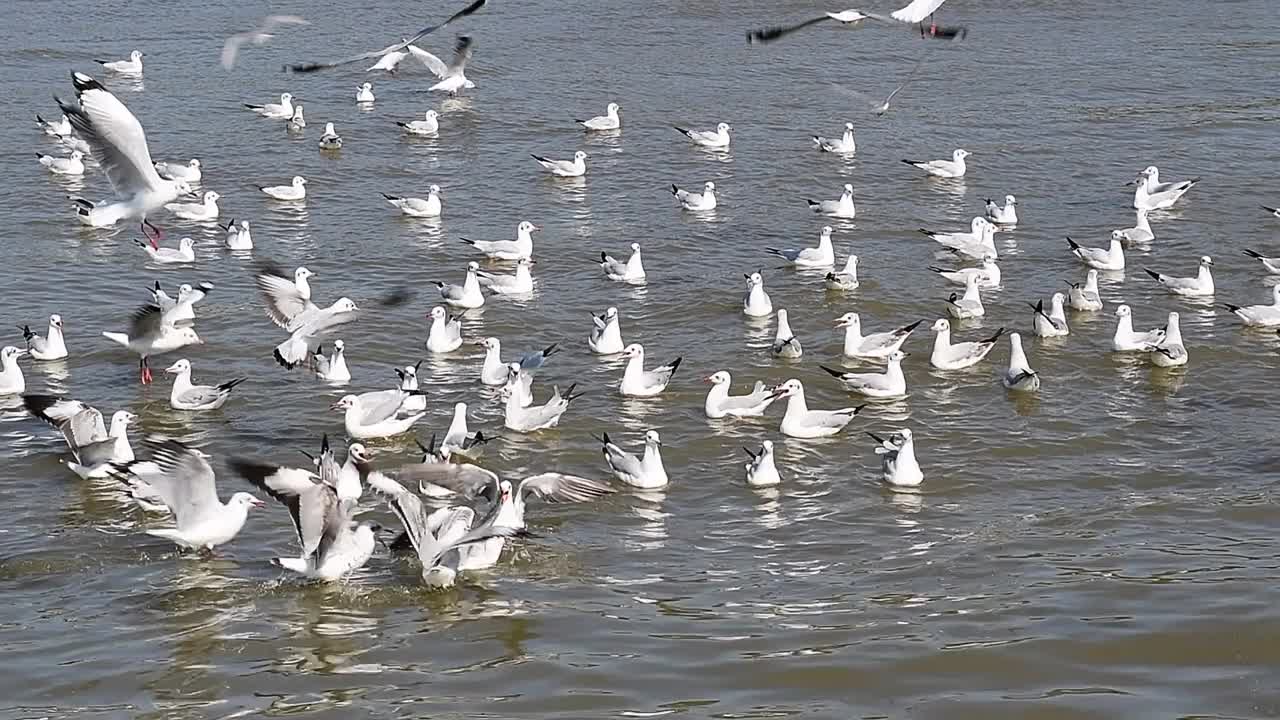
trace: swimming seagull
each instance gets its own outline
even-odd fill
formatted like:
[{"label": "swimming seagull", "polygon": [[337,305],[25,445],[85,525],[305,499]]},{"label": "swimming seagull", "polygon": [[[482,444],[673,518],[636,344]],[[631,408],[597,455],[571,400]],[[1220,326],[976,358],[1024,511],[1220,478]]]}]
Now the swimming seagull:
[{"label": "swimming seagull", "polygon": [[467,407],[466,403],[459,402],[454,404],[454,410],[451,423],[442,440],[440,450],[446,457],[461,453],[488,441],[481,432],[471,433],[469,430],[466,417]]},{"label": "swimming seagull", "polygon": [[658,395],[668,386],[673,375],[683,359],[679,356],[669,363],[657,366],[650,370],[644,370],[644,346],[634,342],[622,351],[628,358],[619,387],[620,394],[624,396],[639,397],[649,397]]},{"label": "swimming seagull", "polygon": [[233,68],[241,48],[246,44],[250,44],[259,46],[264,44],[275,36],[273,31],[281,27],[291,25],[305,25],[310,24],[304,18],[294,15],[268,15],[261,20],[259,26],[251,30],[232,35],[225,41],[221,54],[221,64],[224,69],[229,70]]},{"label": "swimming seagull", "polygon": [[69,120],[65,114],[61,115],[60,119],[55,122],[48,121],[38,114],[34,115],[37,124],[47,136],[57,139],[69,137],[72,133],[72,127]]},{"label": "swimming seagull", "polygon": [[1136,184],[1133,207],[1139,209],[1153,210],[1158,209],[1166,209],[1172,206],[1187,192],[1199,182],[1199,177],[1176,183],[1166,183],[1159,187],[1155,187],[1158,181],[1158,171],[1154,172],[1154,166],[1149,166],[1140,173],[1136,179],[1128,184]]},{"label": "swimming seagull", "polygon": [[232,219],[226,226],[222,226],[225,233],[224,240],[224,244],[228,249],[245,251],[253,249],[253,244],[249,221],[245,220],[240,220],[238,226],[235,219]]},{"label": "swimming seagull", "polygon": [[1188,297],[1205,297],[1214,295],[1215,287],[1211,269],[1214,263],[1209,256],[1201,256],[1196,277],[1175,277],[1166,275],[1144,268],[1145,272],[1162,285],[1172,294]]},{"label": "swimming seagull", "polygon": [[788,398],[788,404],[780,426],[780,432],[790,437],[810,439],[832,436],[840,432],[866,405],[835,410],[810,410],[807,405],[802,383],[796,379],[790,379],[777,387],[773,393],[776,398]]},{"label": "swimming seagull", "polygon": [[704,184],[703,193],[694,193],[681,189],[676,184],[671,184],[671,191],[681,205],[683,209],[696,212],[714,210],[717,206],[716,187],[714,182],[709,181]]},{"label": "swimming seagull", "polygon": [[1004,332],[1004,327],[1000,328],[991,337],[984,340],[951,343],[951,325],[947,319],[938,319],[932,327],[936,335],[930,360],[934,367],[944,370],[957,370],[970,367],[982,361],[991,351]]},{"label": "swimming seagull", "polygon": [[29,355],[36,361],[51,361],[64,359],[68,356],[63,331],[63,321],[60,315],[52,314],[49,318],[47,334],[43,337],[33,331],[26,324],[21,327]]},{"label": "swimming seagull", "polygon": [[859,260],[858,255],[850,254],[847,259],[844,268],[838,272],[829,272],[825,275],[824,284],[827,289],[845,291],[857,289],[860,284],[857,271]]},{"label": "swimming seagull", "polygon": [[917,487],[922,484],[924,478],[915,456],[912,430],[903,429],[887,438],[881,438],[873,433],[867,434],[879,444],[875,449],[876,454],[881,456],[882,468],[882,479],[885,483],[895,487]]},{"label": "swimming seagull", "polygon": [[860,373],[838,370],[821,365],[821,369],[839,380],[846,390],[864,395],[865,397],[877,399],[895,399],[907,396],[907,386],[901,364],[906,354],[898,350],[889,355],[885,373]]},{"label": "swimming seagull", "polygon": [[357,87],[356,102],[365,105],[374,103],[376,98],[372,90],[372,83],[365,82]]},{"label": "swimming seagull", "polygon": [[306,361],[323,339],[329,337],[342,327],[358,319],[358,307],[351,299],[342,296],[327,308],[319,308],[314,312],[301,315],[290,324],[290,336],[273,350],[273,355],[278,363],[287,369],[292,369]]},{"label": "swimming seagull", "polygon": [[[574,394],[575,385],[570,385],[562,396],[558,387],[553,387],[553,396],[543,405],[523,405],[520,393],[512,392],[506,401],[504,416],[504,427],[517,432],[528,433],[555,427],[571,402],[581,396],[581,393]],[[519,365],[513,363],[509,367],[514,375],[519,373]]]},{"label": "swimming seagull", "polygon": [[163,178],[171,180],[183,180],[189,183],[198,183],[202,178],[201,163],[199,159],[193,158],[186,163],[155,162],[154,166],[158,174]]},{"label": "swimming seagull", "polygon": [[242,104],[245,108],[249,109],[262,116],[270,119],[289,120],[293,118],[295,114],[295,109],[293,103],[293,96],[286,92],[279,95],[280,103],[266,103],[261,105],[249,104]]},{"label": "swimming seagull", "polygon": [[267,186],[255,186],[264,194],[273,199],[281,201],[297,201],[305,199],[306,195],[306,188],[307,180],[301,176],[294,176],[289,185]]},{"label": "swimming seagull", "polygon": [[286,70],[302,73],[311,72],[336,67],[369,59],[381,57],[391,52],[405,49],[425,36],[477,11],[485,5],[488,0],[475,0],[439,24],[428,26],[420,30],[412,36],[399,42],[380,49],[367,52],[351,57],[331,62],[294,64],[286,66]]},{"label": "swimming seagull", "polygon": [[417,372],[422,362],[420,359],[417,363],[399,368],[394,368],[395,372],[400,379],[399,390],[404,391],[410,395],[401,401],[400,410],[401,414],[426,410],[427,404],[425,393],[418,393],[419,387]]},{"label": "swimming seagull", "polygon": [[102,332],[103,336],[139,355],[139,363],[141,382],[146,385],[152,381],[152,376],[149,366],[149,356],[170,352],[192,344],[202,344],[203,342],[192,327],[176,325],[172,320],[165,319],[164,314],[158,305],[144,305],[132,314],[128,333]]},{"label": "swimming seagull", "polygon": [[772,393],[773,389],[768,387],[761,381],[756,382],[749,394],[734,396],[729,394],[733,377],[726,371],[719,371],[707,377],[705,382],[712,383],[712,388],[708,393],[704,402],[704,414],[710,419],[720,419],[726,417],[760,417],[776,399]]},{"label": "swimming seagull", "polygon": [[743,313],[750,317],[766,317],[772,314],[773,310],[771,299],[765,291],[761,273],[757,271],[750,274],[743,274],[747,282],[747,291],[743,298]]},{"label": "swimming seagull", "polygon": [[820,151],[841,154],[851,154],[856,152],[856,143],[854,137],[854,126],[852,122],[846,122],[844,132],[842,137],[837,139],[833,139],[820,136],[813,136],[812,139]]},{"label": "swimming seagull", "polygon": [[1016,197],[1010,194],[1005,196],[1003,207],[988,197],[985,201],[985,211],[988,218],[995,224],[1005,226],[1013,226],[1018,224],[1018,218],[1016,208],[1017,202]]},{"label": "swimming seagull", "polygon": [[930,265],[929,270],[938,274],[949,282],[961,285],[967,285],[969,277],[977,278],[978,287],[986,289],[998,287],[1001,283],[1002,275],[995,255],[989,254],[982,257],[982,266],[975,268],[946,269]]},{"label": "swimming seagull", "polygon": [[1153,346],[1159,343],[1164,337],[1165,331],[1161,328],[1154,329],[1146,332],[1134,332],[1132,324],[1132,311],[1128,305],[1123,304],[1117,307],[1115,314],[1118,319],[1116,329],[1113,335],[1112,348],[1114,352],[1150,352]]},{"label": "swimming seagull", "polygon": [[479,264],[473,261],[468,263],[466,276],[462,285],[452,285],[437,281],[432,282],[439,290],[441,297],[450,306],[467,309],[480,308],[484,303],[484,297],[477,279]]},{"label": "swimming seagull", "polygon": [[833,228],[825,225],[820,232],[818,247],[812,248],[779,250],[775,248],[766,248],[767,252],[783,258],[796,267],[813,268],[831,267],[836,262],[831,240]]},{"label": "swimming seagull", "polygon": [[[509,364],[502,361],[501,356],[501,343],[495,336],[482,339],[478,344],[486,349],[485,357],[482,365],[481,380],[483,384],[491,386],[500,386],[507,383],[509,375]],[[541,368],[550,356],[560,351],[558,343],[554,343],[538,351],[524,353],[515,363],[523,373]]]},{"label": "swimming seagull", "polygon": [[810,199],[806,199],[809,209],[819,214],[846,219],[853,219],[856,215],[856,210],[853,199],[853,185],[845,184],[840,198],[836,200],[827,200],[817,201]]},{"label": "swimming seagull", "polygon": [[475,84],[465,76],[465,69],[474,52],[472,38],[468,36],[459,36],[456,41],[453,60],[448,65],[436,56],[412,44],[407,49],[440,80],[427,90],[445,92],[456,96],[461,90],[474,88]]},{"label": "swimming seagull", "polygon": [[[1273,327],[1280,326],[1280,285],[1273,285],[1272,290],[1273,299],[1271,305],[1263,305],[1239,306],[1231,304],[1224,304],[1224,307],[1239,317],[1246,326],[1261,327]],[[52,336],[52,326],[50,332]]]},{"label": "swimming seagull", "polygon": [[918,321],[891,331],[862,335],[859,313],[849,312],[836,319],[835,326],[844,328],[843,354],[848,357],[863,359],[871,359],[884,360],[900,349],[907,339],[923,321]]},{"label": "swimming seagull", "polygon": [[1265,256],[1251,249],[1244,249],[1243,254],[1249,257],[1259,260],[1269,274],[1276,275],[1280,275],[1280,257]]},{"label": "swimming seagull", "polygon": [[599,264],[608,279],[619,282],[624,282],[630,284],[643,284],[646,279],[646,274],[643,266],[640,245],[636,243],[631,243],[631,256],[625,261],[616,259],[604,252],[600,252],[600,260]]},{"label": "swimming seagull", "polygon": [[586,174],[587,153],[580,150],[574,153],[573,160],[569,161],[563,160],[555,160],[535,154],[531,155],[541,166],[553,175],[559,177],[580,177]]},{"label": "swimming seagull", "polygon": [[1078,244],[1069,237],[1066,238],[1072,253],[1076,258],[1090,267],[1101,270],[1116,271],[1123,270],[1125,266],[1125,258],[1121,241],[1118,237],[1113,235],[1107,249],[1085,247]]},{"label": "swimming seagull", "polygon": [[58,429],[62,434],[73,459],[67,463],[67,467],[83,479],[107,477],[111,463],[128,463],[136,459],[127,434],[127,427],[137,419],[137,415],[121,410],[113,414],[109,428],[104,425],[102,412],[78,400],[46,394],[27,394],[22,396],[23,405],[29,413]]},{"label": "swimming seagull", "polygon": [[1067,281],[1070,289],[1068,295],[1069,305],[1073,310],[1090,312],[1103,310],[1103,304],[1098,287],[1098,271],[1091,268],[1087,273],[1084,284]]},{"label": "swimming seagull", "polygon": [[669,478],[664,466],[661,454],[662,443],[659,434],[656,430],[648,430],[645,434],[645,449],[642,456],[638,457],[612,442],[607,432],[596,438],[601,444],[604,458],[617,479],[632,487],[647,490],[662,488],[669,484]]},{"label": "swimming seagull", "polygon": [[149,485],[159,500],[173,513],[175,528],[147,530],[148,535],[168,539],[184,549],[209,551],[235,538],[244,526],[250,508],[263,507],[264,503],[249,493],[236,492],[224,503],[218,499],[215,474],[207,460],[207,455],[176,440],[149,441],[145,446],[150,456],[150,461],[129,463],[127,470]]},{"label": "swimming seagull", "polygon": [[396,436],[409,431],[412,426],[425,415],[425,411],[403,412],[402,405],[413,393],[397,390],[367,393],[363,396],[352,394],[345,395],[332,405],[331,409],[344,411],[344,428],[350,438],[363,440]]},{"label": "swimming seagull", "polygon": [[127,60],[110,61],[104,60],[94,60],[99,64],[109,71],[121,74],[140,76],[143,71],[143,66],[142,59],[145,55],[141,51],[133,50]]},{"label": "swimming seagull", "polygon": [[1047,314],[1044,309],[1043,299],[1038,300],[1035,304],[1027,303],[1034,310],[1033,325],[1035,334],[1040,337],[1057,337],[1069,335],[1069,327],[1067,323],[1064,304],[1066,299],[1062,293],[1054,293],[1051,298],[1051,309]]},{"label": "swimming seagull", "polygon": [[951,316],[957,319],[969,319],[983,317],[985,313],[985,308],[981,300],[978,281],[978,276],[969,274],[965,279],[966,288],[963,296],[952,293],[947,301],[946,309]]},{"label": "swimming seagull", "polygon": [[575,122],[581,125],[588,131],[608,131],[620,129],[620,119],[619,114],[620,106],[614,102],[610,102],[606,107],[606,115],[593,117],[587,120],[575,120]]},{"label": "swimming seagull", "polygon": [[154,262],[162,264],[190,263],[195,261],[193,238],[185,237],[179,241],[179,248],[155,248],[150,244],[135,239],[133,242],[147,253]]},{"label": "swimming seagull", "polygon": [[477,271],[477,279],[481,287],[499,295],[523,295],[533,292],[534,282],[531,273],[531,266],[536,262],[529,258],[523,258],[517,261],[514,274],[500,274],[488,272],[483,270]]},{"label": "swimming seagull", "polygon": [[294,106],[292,115],[288,118],[289,130],[300,130],[306,128],[306,122],[302,105],[299,104]]},{"label": "swimming seagull", "polygon": [[499,393],[499,397],[505,400],[516,400],[519,408],[527,408],[533,405],[534,398],[532,390],[533,376],[531,372],[526,372],[518,362],[507,363],[507,378]]},{"label": "swimming seagull", "polygon": [[951,160],[914,161],[905,159],[901,162],[918,168],[935,177],[951,179],[964,177],[967,169],[965,159],[972,154],[965,149],[955,149]]},{"label": "swimming seagull", "polygon": [[137,119],[122,102],[90,76],[74,71],[71,76],[79,104],[73,106],[55,98],[74,128],[91,148],[92,155],[105,172],[118,200],[112,203],[100,205],[77,199],[77,215],[82,223],[96,227],[111,225],[123,219],[138,218],[145,222],[147,215],[182,196],[191,194],[191,187],[183,180],[164,180],[157,174],[150,155],[145,134]]},{"label": "swimming seagull", "polygon": [[79,176],[84,174],[85,168],[83,161],[84,154],[79,151],[74,151],[67,157],[59,157],[36,152],[39,163],[52,173],[58,175]]},{"label": "swimming seagull", "polygon": [[341,136],[336,133],[334,123],[328,122],[325,126],[324,132],[319,140],[318,145],[321,150],[337,150],[341,149],[343,142]]},{"label": "swimming seagull", "polygon": [[0,395],[9,395],[25,393],[26,387],[25,378],[17,361],[21,356],[26,355],[28,351],[12,346],[6,346],[0,350]]},{"label": "swimming seagull", "polygon": [[714,131],[691,130],[677,126],[672,126],[695,144],[704,147],[716,149],[723,149],[728,147],[731,139],[730,134],[732,126],[727,123],[720,122]]},{"label": "swimming seagull", "polygon": [[439,185],[431,184],[428,188],[428,196],[424,198],[396,196],[385,193],[380,193],[390,204],[400,210],[402,214],[410,217],[425,218],[432,218],[441,216],[442,212],[441,189]]},{"label": "swimming seagull", "polygon": [[201,411],[218,409],[223,406],[236,386],[247,380],[244,376],[215,386],[195,385],[191,382],[192,364],[186,359],[180,359],[164,371],[175,376],[169,400],[171,408],[188,411]]},{"label": "swimming seagull", "polygon": [[1163,338],[1147,349],[1151,352],[1151,359],[1154,364],[1160,367],[1176,367],[1186,365],[1190,359],[1180,332],[1179,313],[1169,312]]},{"label": "swimming seagull", "polygon": [[609,307],[603,314],[599,315],[592,314],[593,325],[588,338],[588,346],[595,354],[604,355],[615,355],[624,352],[625,348],[621,335],[619,313],[616,307]]},{"label": "swimming seagull", "polygon": [[216,192],[206,190],[203,194],[201,203],[167,203],[163,208],[172,213],[177,217],[185,220],[204,221],[215,219],[221,214],[217,203],[221,196]]},{"label": "swimming seagull", "polygon": [[803,352],[801,344],[792,331],[789,323],[787,310],[783,309],[777,309],[777,327],[774,340],[771,346],[771,350],[774,356],[789,359],[795,359],[801,357]]},{"label": "swimming seagull", "polygon": [[311,368],[318,379],[333,384],[344,384],[352,380],[345,358],[345,344],[343,340],[338,339],[333,341],[333,351],[326,357],[323,353],[323,347],[318,347],[316,351],[312,356],[312,363]]},{"label": "swimming seagull", "polygon": [[438,354],[452,352],[462,346],[461,327],[461,321],[457,316],[449,317],[444,307],[436,306],[430,312],[431,322],[426,343],[426,349],[430,352]]},{"label": "swimming seagull", "polygon": [[1022,345],[1020,333],[1009,333],[1010,347],[1010,354],[1009,365],[1002,378],[1002,383],[1008,390],[1031,392],[1037,391],[1041,383],[1039,375],[1029,365]]},{"label": "swimming seagull", "polygon": [[1148,243],[1156,238],[1151,228],[1148,218],[1149,211],[1145,209],[1138,209],[1135,211],[1136,217],[1136,225],[1131,228],[1114,230],[1111,236],[1131,244],[1141,244]]},{"label": "swimming seagull", "polygon": [[747,484],[754,487],[763,487],[776,485],[780,483],[781,479],[776,467],[774,456],[774,443],[769,440],[764,440],[758,452],[753,452],[748,448],[744,446],[744,450],[752,460],[745,464]]},{"label": "swimming seagull", "polygon": [[427,110],[423,120],[416,120],[408,122],[401,122],[397,121],[397,125],[401,127],[408,133],[414,135],[422,136],[437,135],[439,129],[438,112],[434,110]]},{"label": "swimming seagull", "polygon": [[983,259],[986,255],[999,256],[994,244],[993,235],[995,226],[983,217],[977,216],[971,220],[971,229],[967,232],[944,233],[920,228],[919,232],[945,247],[966,255],[977,253],[977,259]]},{"label": "swimming seagull", "polygon": [[484,241],[479,241],[461,238],[462,242],[473,246],[489,257],[500,260],[517,260],[531,258],[533,253],[533,244],[532,233],[542,229],[530,221],[521,221],[517,227],[516,240]]}]

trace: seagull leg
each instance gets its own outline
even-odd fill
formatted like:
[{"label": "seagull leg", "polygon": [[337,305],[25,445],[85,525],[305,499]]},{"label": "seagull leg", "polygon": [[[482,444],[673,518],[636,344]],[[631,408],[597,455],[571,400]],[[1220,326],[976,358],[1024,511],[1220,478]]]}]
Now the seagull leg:
[{"label": "seagull leg", "polygon": [[[159,246],[158,242],[164,239],[162,231],[148,220],[144,217],[141,228],[144,235],[150,242],[153,248],[158,250]],[[153,231],[148,233],[148,230]]]},{"label": "seagull leg", "polygon": [[152,383],[152,374],[149,365],[148,357],[144,355],[140,360],[140,365],[141,381],[143,385]]}]

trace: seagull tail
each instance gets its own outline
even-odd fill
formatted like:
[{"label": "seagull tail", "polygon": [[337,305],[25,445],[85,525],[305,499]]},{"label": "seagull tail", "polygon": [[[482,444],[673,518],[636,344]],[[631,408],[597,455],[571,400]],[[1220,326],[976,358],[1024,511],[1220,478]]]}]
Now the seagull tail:
[{"label": "seagull tail", "polygon": [[1161,274],[1157,272],[1153,271],[1148,268],[1144,268],[1144,272],[1148,275],[1154,279],[1158,281],[1162,281]]},{"label": "seagull tail", "polygon": [[548,357],[560,350],[558,343],[553,343],[542,350],[542,354],[544,357]]},{"label": "seagull tail", "polygon": [[380,193],[385,199],[393,203],[397,201],[402,199],[402,198],[385,193]]},{"label": "seagull tail", "polygon": [[1078,243],[1072,240],[1069,236],[1065,238],[1073,252],[1082,248]]},{"label": "seagull tail", "polygon": [[690,130],[677,126],[673,125],[672,127],[677,131],[683,134],[688,137],[692,137],[692,134]]},{"label": "seagull tail", "polygon": [[671,188],[671,193],[678,196],[680,190],[678,186],[672,183]]},{"label": "seagull tail", "polygon": [[1273,207],[1263,205],[1259,207],[1261,207],[1265,210],[1274,214],[1280,213],[1280,209]]},{"label": "seagull tail", "polygon": [[830,368],[824,365],[819,365],[820,368],[832,376],[838,378],[843,378],[844,373],[840,371]]},{"label": "seagull tail", "polygon": [[670,365],[671,371],[673,375],[677,369],[678,369],[682,361],[682,356],[676,358]]},{"label": "seagull tail", "polygon": [[905,159],[902,159],[901,162],[912,166],[918,166],[922,164],[922,161],[917,161]]},{"label": "seagull tail", "polygon": [[570,385],[563,396],[566,403],[568,403],[586,394],[585,391],[576,393],[573,392],[576,387],[576,383],[571,385]]},{"label": "seagull tail", "polygon": [[766,252],[775,255],[781,256],[781,250],[774,248],[770,248],[766,247]]},{"label": "seagull tail", "polygon": [[541,163],[546,164],[552,162],[548,158],[534,154],[530,154],[532,158]]},{"label": "seagull tail", "polygon": [[1238,313],[1242,308],[1239,306],[1227,303],[1223,303],[1223,307],[1233,313]]},{"label": "seagull tail", "polygon": [[229,392],[234,388],[248,379],[247,377],[239,377],[221,384],[217,386],[217,389],[222,392]]},{"label": "seagull tail", "polygon": [[1262,259],[1265,257],[1257,252],[1251,249],[1247,248],[1243,250],[1243,254],[1249,257],[1257,259]]},{"label": "seagull tail", "polygon": [[981,342],[988,343],[993,344],[998,341],[1001,336],[1005,333],[1005,328],[1001,327],[989,338]]}]

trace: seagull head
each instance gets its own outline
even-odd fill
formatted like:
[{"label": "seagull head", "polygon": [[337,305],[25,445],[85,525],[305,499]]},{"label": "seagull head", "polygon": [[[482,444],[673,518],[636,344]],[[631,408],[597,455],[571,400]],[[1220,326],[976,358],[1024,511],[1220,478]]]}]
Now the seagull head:
[{"label": "seagull head", "polygon": [[717,132],[721,134],[726,134],[732,130],[732,126],[727,123],[722,122],[717,125]]},{"label": "seagull head", "polygon": [[286,105],[290,104],[292,102],[293,98],[292,94],[287,92],[280,95],[281,104]]},{"label": "seagull head", "polygon": [[144,55],[141,51],[133,50],[130,55],[131,61],[135,63],[139,62]]},{"label": "seagull head", "polygon": [[709,181],[704,184],[704,193],[709,194],[714,194],[716,187],[714,182]]},{"label": "seagull head", "polygon": [[188,161],[188,166],[193,169],[197,169],[201,167],[201,163],[199,159],[193,158]]},{"label": "seagull head", "polygon": [[640,252],[640,245],[634,242],[630,244],[630,249],[634,252]]},{"label": "seagull head", "polygon": [[767,454],[771,455],[773,453],[774,443],[770,440],[764,440],[761,445],[761,454],[763,455]]},{"label": "seagull head", "polygon": [[130,412],[121,410],[116,412],[113,414],[111,424],[114,429],[117,425],[122,429],[128,426],[132,423],[137,420],[137,416]]},{"label": "seagull head", "polygon": [[844,194],[849,195],[853,195],[853,188],[852,184],[846,184],[843,186]]},{"label": "seagull head", "polygon": [[517,232],[520,233],[526,234],[541,230],[541,228],[529,221],[521,221],[517,228]]},{"label": "seagull head", "polygon": [[371,82],[363,82],[359,87],[359,89],[364,90],[371,90],[372,86]]},{"label": "seagull head", "polygon": [[477,344],[487,350],[500,351],[500,342],[497,338],[491,337],[487,337],[478,341]]},{"label": "seagull head", "polygon": [[328,121],[325,125],[324,134],[329,135],[336,135],[334,123]]},{"label": "seagull head", "polygon": [[366,463],[370,461],[372,457],[372,453],[362,444],[358,443],[353,443],[348,448],[348,459],[362,463]]},{"label": "seagull head", "polygon": [[334,355],[343,353],[345,348],[345,344],[343,340],[339,339],[334,340],[333,344],[335,351]]},{"label": "seagull head", "polygon": [[429,195],[434,195],[438,196],[442,194],[440,186],[437,184],[431,184],[428,189],[429,191]]},{"label": "seagull head", "polygon": [[179,374],[191,371],[191,365],[189,361],[185,359],[180,359],[167,368],[166,368],[164,372],[170,374]]},{"label": "seagull head", "polygon": [[355,302],[345,296],[335,301],[332,307],[335,312],[355,312],[359,309]]},{"label": "seagull head", "polygon": [[950,323],[946,318],[936,320],[931,329],[936,333],[949,332],[951,328]]},{"label": "seagull head", "polygon": [[1202,267],[1206,267],[1213,266],[1214,263],[1210,256],[1201,256],[1199,260],[1199,265]]},{"label": "seagull head", "polygon": [[203,200],[205,204],[214,204],[219,200],[221,196],[215,191],[206,191],[203,196]]},{"label": "seagull head", "polygon": [[74,150],[70,155],[71,160],[76,161],[81,161],[84,156],[83,152],[78,150]]},{"label": "seagull head", "polygon": [[643,359],[644,355],[644,350],[642,344],[634,343],[625,347],[623,351],[624,355],[630,358],[636,358]]},{"label": "seagull head", "polygon": [[498,503],[505,503],[511,501],[513,489],[509,480],[501,480],[499,483],[499,494]]},{"label": "seagull head", "polygon": [[305,266],[300,266],[295,271],[295,284],[300,283],[317,276]]},{"label": "seagull head", "polygon": [[830,239],[833,233],[833,227],[828,225],[823,227],[820,233],[820,237]]},{"label": "seagull head", "polygon": [[835,327],[849,327],[860,328],[860,317],[858,313],[850,312],[841,316],[835,320]]},{"label": "seagull head", "polygon": [[1007,194],[1005,198],[1006,205],[1016,205],[1017,201],[1015,196],[1011,194]]},{"label": "seagull head", "polygon": [[908,355],[899,350],[892,353],[887,358],[890,363],[899,363]]},{"label": "seagull head", "polygon": [[654,430],[650,430],[645,433],[645,441],[647,446],[652,446],[661,447],[662,443],[658,431]]},{"label": "seagull head", "polygon": [[237,492],[229,500],[228,505],[243,508],[247,511],[250,508],[260,508],[265,507],[265,503],[254,496],[246,492]]},{"label": "seagull head", "polygon": [[747,281],[748,288],[754,288],[763,284],[762,274],[757,271],[750,274],[743,274]]},{"label": "seagull head", "polygon": [[181,250],[185,251],[194,250],[194,240],[189,237],[183,237],[179,242],[179,246]]},{"label": "seagull head", "polygon": [[56,314],[52,314],[49,319],[50,326],[60,329],[64,328],[63,327],[63,321],[60,315]]},{"label": "seagull head", "polygon": [[850,131],[851,133],[854,129],[854,126],[852,122],[847,122],[846,121],[845,126],[846,131]]},{"label": "seagull head", "polygon": [[472,261],[467,264],[467,273],[474,273],[479,270],[479,266],[478,262]]},{"label": "seagull head", "polygon": [[1122,304],[1116,308],[1115,312],[1115,316],[1120,317],[1130,317],[1132,313],[1131,308],[1127,305]]},{"label": "seagull head", "polygon": [[434,306],[428,315],[434,320],[442,321],[446,318],[447,314],[445,310],[442,306]]},{"label": "seagull head", "polygon": [[295,187],[300,187],[306,185],[308,181],[304,177],[300,176],[294,176],[292,179],[292,185]]},{"label": "seagull head", "polygon": [[803,388],[801,382],[796,379],[790,379],[775,388],[771,395],[772,399],[778,399],[792,396],[802,392]]},{"label": "seagull head", "polygon": [[731,377],[729,373],[725,371],[718,371],[705,378],[706,382],[710,383],[717,386],[727,384],[731,382]]},{"label": "seagull head", "polygon": [[183,180],[173,180],[172,183],[174,189],[179,196],[185,196],[194,197],[197,195],[194,191],[189,183]]},{"label": "seagull head", "polygon": [[331,409],[338,410],[347,410],[353,408],[357,403],[357,398],[355,395],[349,394],[344,396],[330,406]]},{"label": "seagull head", "polygon": [[428,120],[432,120],[437,119],[439,115],[436,110],[427,110],[424,117]]},{"label": "seagull head", "polygon": [[953,157],[954,161],[959,161],[971,155],[969,151],[962,149],[956,149],[953,153]]},{"label": "seagull head", "polygon": [[14,346],[6,346],[2,349],[0,349],[0,358],[6,362],[13,361],[27,353],[25,350],[21,350]]},{"label": "seagull head", "polygon": [[611,102],[607,104],[606,109],[607,114],[611,116],[617,115],[620,110],[620,106],[615,102]]}]

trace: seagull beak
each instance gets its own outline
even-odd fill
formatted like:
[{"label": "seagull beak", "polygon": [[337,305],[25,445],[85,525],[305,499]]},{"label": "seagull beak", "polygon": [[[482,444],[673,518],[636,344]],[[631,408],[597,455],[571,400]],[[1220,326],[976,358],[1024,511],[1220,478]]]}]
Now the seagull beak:
[{"label": "seagull beak", "polygon": [[179,371],[179,367],[176,363],[170,366],[163,371],[166,373],[176,373]]},{"label": "seagull beak", "polygon": [[263,501],[255,498],[251,503],[252,507],[257,508],[262,508],[266,506]]},{"label": "seagull beak", "polygon": [[703,381],[707,383],[711,383],[713,381],[712,380],[711,376],[707,376],[703,378]]},{"label": "seagull beak", "polygon": [[330,405],[330,410],[340,410],[345,409],[341,406],[341,402],[336,402]]}]

